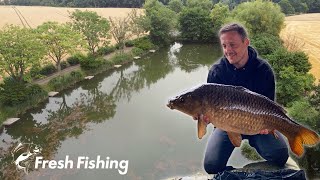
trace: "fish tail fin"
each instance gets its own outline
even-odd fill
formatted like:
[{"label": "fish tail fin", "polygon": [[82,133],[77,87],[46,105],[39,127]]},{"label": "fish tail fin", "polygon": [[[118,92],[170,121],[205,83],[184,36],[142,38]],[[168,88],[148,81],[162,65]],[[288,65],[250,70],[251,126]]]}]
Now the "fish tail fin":
[{"label": "fish tail fin", "polygon": [[313,131],[306,128],[302,126],[300,126],[298,132],[295,137],[289,138],[288,138],[291,150],[295,154],[299,157],[300,157],[303,155],[304,151],[303,145],[307,145],[311,146],[315,145],[319,143],[320,139],[319,135]]}]

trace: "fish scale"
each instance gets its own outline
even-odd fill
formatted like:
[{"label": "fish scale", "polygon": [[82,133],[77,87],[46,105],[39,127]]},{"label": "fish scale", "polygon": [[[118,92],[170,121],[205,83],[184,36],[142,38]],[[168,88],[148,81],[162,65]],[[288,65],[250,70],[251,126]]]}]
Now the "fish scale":
[{"label": "fish scale", "polygon": [[[174,98],[170,99],[167,105],[169,108],[178,110],[193,117],[194,119],[198,119],[198,137],[201,138],[205,135],[207,124],[204,119],[206,119],[215,126],[227,132],[231,142],[236,146],[241,145],[241,134],[248,135],[252,135],[259,134],[260,131],[266,129],[273,133],[277,130],[288,138],[290,147],[294,154],[301,156],[304,151],[303,145],[308,145],[312,146],[319,143],[319,135],[313,131],[299,124],[286,115],[286,111],[282,107],[266,97],[240,86],[235,86],[212,83],[206,83],[185,91]],[[201,117],[206,117],[203,119],[199,118]]]}]

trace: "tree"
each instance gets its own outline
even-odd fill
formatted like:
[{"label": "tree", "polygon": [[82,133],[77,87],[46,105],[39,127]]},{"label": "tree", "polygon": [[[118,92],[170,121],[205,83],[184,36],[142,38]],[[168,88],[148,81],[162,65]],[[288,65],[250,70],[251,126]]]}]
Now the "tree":
[{"label": "tree", "polygon": [[132,35],[130,32],[129,33],[131,27],[130,26],[129,18],[128,16],[126,17],[109,17],[109,21],[111,25],[111,29],[110,31],[113,37],[116,41],[119,46],[120,50],[123,50],[125,47],[125,41],[129,40]]},{"label": "tree", "polygon": [[272,35],[264,33],[263,34],[259,34],[255,36],[253,36],[250,40],[250,44],[258,51],[259,55],[264,57],[265,55],[269,55],[280,48],[282,48],[281,39],[277,36]]},{"label": "tree", "polygon": [[292,118],[305,125],[307,125],[312,128],[316,128],[317,127],[317,123],[319,116],[319,112],[306,100],[299,100],[301,101],[296,101],[292,103],[292,106],[288,109],[288,113]]},{"label": "tree", "polygon": [[179,19],[181,36],[187,40],[196,41],[207,41],[211,40],[214,36],[213,28],[213,24],[210,17],[210,11],[204,10],[199,7],[196,7],[192,8],[185,8],[180,14]]},{"label": "tree", "polygon": [[48,55],[56,64],[56,66],[59,72],[61,69],[61,65],[60,65],[62,60],[67,54],[71,54],[75,52],[77,49],[79,45],[83,45],[84,44],[82,40],[81,39],[81,35],[78,33],[72,30],[70,25],[65,24],[61,24],[61,25],[56,22],[46,22],[41,25],[37,27],[37,31],[39,32],[41,40],[45,45],[47,47]]},{"label": "tree", "polygon": [[266,54],[266,58],[273,68],[275,72],[276,76],[278,76],[280,71],[282,71],[282,68],[285,67],[292,66],[293,69],[294,67],[294,71],[304,74],[308,73],[309,72],[311,68],[311,64],[308,60],[308,56],[303,52],[302,51],[290,52],[283,48],[282,48],[275,50],[273,54],[267,55]]},{"label": "tree", "polygon": [[132,9],[130,13],[129,14],[130,24],[131,28],[131,33],[139,38],[140,38],[141,34],[143,34],[145,31],[146,23],[148,23],[148,21],[146,19],[146,15],[138,13],[137,9]]},{"label": "tree", "polygon": [[[33,66],[39,65],[46,52],[44,47],[38,38],[36,33],[32,29],[22,28],[18,26],[9,25],[4,27],[0,32],[0,72],[6,72],[10,77],[19,82],[23,82],[26,78],[25,75],[28,70]],[[1,75],[5,78],[4,74]]]},{"label": "tree", "polygon": [[277,4],[279,4],[281,8],[283,13],[288,14],[294,14],[295,12],[294,8],[292,6],[289,1],[290,0],[282,0]]},{"label": "tree", "polygon": [[213,5],[211,0],[187,0],[186,5],[189,8],[199,7],[200,9],[210,11],[212,9]]},{"label": "tree", "polygon": [[214,25],[214,32],[218,32],[221,27],[224,23],[226,19],[230,14],[229,7],[226,5],[222,3],[219,3],[215,4],[211,12],[210,16]]},{"label": "tree", "polygon": [[108,32],[110,30],[110,26],[108,20],[100,16],[95,12],[91,11],[85,11],[75,10],[75,11],[71,13],[70,17],[72,21],[72,27],[76,30],[82,33],[82,34],[87,42],[88,46],[88,50],[93,54],[95,54],[97,49],[98,49],[100,44],[104,46],[108,45],[110,36]]},{"label": "tree", "polygon": [[289,104],[293,102],[299,100],[311,90],[314,81],[314,77],[310,74],[305,74],[297,72],[295,70],[293,66],[288,66],[286,67],[282,67],[282,68],[279,73],[279,75],[276,82],[277,82],[276,91],[277,102],[286,106],[291,105]]},{"label": "tree", "polygon": [[174,28],[174,26],[176,21],[175,16],[176,18],[175,12],[167,8],[156,0],[146,0],[144,6],[146,13],[146,17],[149,25],[146,30],[149,30],[149,34],[151,39],[153,43],[158,44],[168,44],[170,41],[170,33]]},{"label": "tree", "polygon": [[309,96],[308,99],[310,103],[313,107],[315,107],[316,110],[320,112],[320,81],[318,85],[313,87],[312,91]]},{"label": "tree", "polygon": [[244,24],[248,31],[253,35],[261,33],[268,33],[274,35],[278,35],[284,24],[284,15],[281,11],[280,6],[269,1],[256,0],[256,1],[242,3],[235,8],[231,13],[231,18],[227,21],[238,21]]},{"label": "tree", "polygon": [[168,4],[169,9],[170,9],[175,12],[178,13],[182,11],[183,5],[182,1],[180,0],[170,0]]},{"label": "tree", "polygon": [[290,0],[290,4],[291,4],[295,11],[296,12],[300,13],[304,13],[308,11],[309,10],[307,4],[303,2],[300,0]]}]

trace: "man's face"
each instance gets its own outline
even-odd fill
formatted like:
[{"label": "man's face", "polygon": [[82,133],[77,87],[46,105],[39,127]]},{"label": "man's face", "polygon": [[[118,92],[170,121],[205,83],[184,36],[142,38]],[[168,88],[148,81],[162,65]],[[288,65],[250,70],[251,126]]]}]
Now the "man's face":
[{"label": "man's face", "polygon": [[220,40],[223,51],[225,56],[228,60],[231,65],[232,63],[235,67],[239,68],[243,67],[246,63],[248,59],[248,51],[249,41],[246,37],[243,41],[240,35],[235,31],[229,31],[231,32],[226,32],[220,35]]}]

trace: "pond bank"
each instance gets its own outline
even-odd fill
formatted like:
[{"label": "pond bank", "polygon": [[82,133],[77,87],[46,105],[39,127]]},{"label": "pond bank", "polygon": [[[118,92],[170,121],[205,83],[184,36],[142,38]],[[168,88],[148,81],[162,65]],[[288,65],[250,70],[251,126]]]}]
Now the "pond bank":
[{"label": "pond bank", "polygon": [[[54,73],[46,77],[32,82],[32,84],[37,84],[41,86],[47,91],[52,91],[52,90],[48,85],[48,84],[52,79],[57,78],[62,76],[66,76],[76,71],[81,72],[86,76],[89,75],[93,75],[93,76],[101,73],[107,71],[118,68],[113,66],[99,67],[99,70],[85,71],[81,69],[80,64],[72,66],[66,68],[59,72]],[[20,115],[33,108],[34,108],[40,103],[47,101],[49,98],[49,96],[45,96],[41,95],[42,96],[36,97],[31,100],[33,102],[27,102],[20,105],[18,106],[20,107],[15,106],[11,107],[3,107],[0,111],[0,128],[1,130],[4,126],[1,124],[9,118],[15,117],[19,117]],[[117,62],[118,65],[122,65],[126,64],[135,60],[132,55],[130,51],[134,48],[132,47],[128,47],[122,52],[127,55],[128,55],[128,59],[124,60],[126,61]],[[103,56],[103,59],[107,62],[112,62],[112,58],[116,56],[119,52],[119,50],[118,50]],[[59,91],[62,91],[71,88],[73,85],[86,79],[84,77],[80,79],[77,79],[70,85],[63,86]],[[150,52],[149,51],[145,51],[145,52],[140,55],[143,56]]]}]

